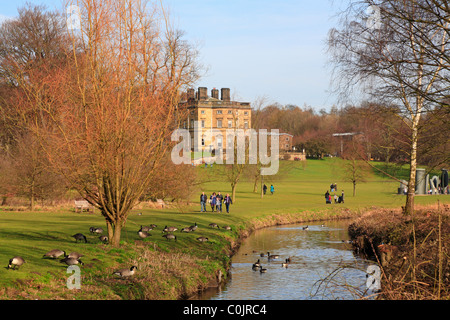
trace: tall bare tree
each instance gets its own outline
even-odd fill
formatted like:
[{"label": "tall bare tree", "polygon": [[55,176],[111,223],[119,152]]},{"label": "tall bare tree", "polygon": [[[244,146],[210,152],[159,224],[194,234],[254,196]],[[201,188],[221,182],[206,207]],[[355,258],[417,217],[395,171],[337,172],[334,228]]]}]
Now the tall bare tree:
[{"label": "tall bare tree", "polygon": [[415,182],[420,121],[422,114],[436,107],[441,107],[444,93],[448,87],[446,63],[448,59],[447,54],[450,45],[448,31],[448,5],[444,5],[444,1],[383,0],[379,1],[363,0],[361,1],[352,1],[342,16],[339,29],[331,29],[329,36],[329,49],[332,62],[335,68],[334,80],[338,90],[343,96],[350,94],[355,89],[359,89],[384,103],[397,106],[396,115],[409,127],[409,143],[408,152],[410,160],[410,172],[405,210],[406,215],[413,212],[414,206]]},{"label": "tall bare tree", "polygon": [[[66,31],[64,20],[62,15],[54,11],[49,11],[43,6],[28,3],[24,6],[18,8],[18,17],[9,19],[3,22],[0,27],[0,152],[3,158],[3,170],[7,172],[7,179],[3,179],[4,184],[9,184],[10,193],[27,197],[30,201],[30,209],[34,208],[35,199],[39,198],[43,199],[61,194],[63,188],[59,188],[60,182],[56,175],[49,171],[49,165],[41,146],[35,135],[28,129],[37,111],[37,106],[45,97],[45,87],[39,77],[29,77],[29,71],[37,70],[43,65],[55,67],[60,59],[65,55],[65,50],[69,48],[70,41]],[[26,108],[20,107],[18,101],[26,99],[26,93],[20,85],[22,79],[26,79],[27,86],[35,91],[34,99],[30,98]]]},{"label": "tall bare tree", "polygon": [[[105,219],[111,245],[119,245],[121,230],[125,225],[130,211],[148,189],[165,160],[164,156],[171,147],[170,138],[173,129],[177,127],[176,114],[181,89],[195,80],[198,75],[196,52],[182,37],[182,33],[173,28],[164,9],[158,5],[145,1],[122,0],[118,1],[80,0],[67,3],[75,6],[75,24],[71,22],[68,31],[71,41],[71,46],[55,69],[43,63],[39,68],[17,72],[16,77],[25,97],[18,102],[25,109],[32,103],[37,109],[29,127],[39,138],[43,149],[52,165],[83,197],[100,210]],[[39,86],[33,85],[36,79],[40,79]]]}]

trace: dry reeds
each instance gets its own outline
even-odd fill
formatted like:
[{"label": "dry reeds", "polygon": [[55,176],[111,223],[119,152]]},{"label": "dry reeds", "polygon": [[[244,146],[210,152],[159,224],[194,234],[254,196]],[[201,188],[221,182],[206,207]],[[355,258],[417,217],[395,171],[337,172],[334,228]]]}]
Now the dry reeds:
[{"label": "dry reeds", "polygon": [[449,257],[450,243],[450,211],[447,206],[441,207],[434,206],[432,207],[422,207],[409,216],[402,215],[401,210],[390,210],[378,209],[368,212],[354,222],[349,228],[350,234],[355,240],[356,249],[367,254],[377,261],[382,271],[383,289],[379,297],[383,299],[395,300],[450,299],[450,261]]}]

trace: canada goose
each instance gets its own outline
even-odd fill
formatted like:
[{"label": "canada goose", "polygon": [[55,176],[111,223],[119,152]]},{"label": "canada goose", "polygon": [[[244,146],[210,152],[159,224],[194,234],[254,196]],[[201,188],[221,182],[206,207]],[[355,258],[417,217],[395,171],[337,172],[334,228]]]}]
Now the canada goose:
[{"label": "canada goose", "polygon": [[136,266],[133,266],[129,269],[120,269],[113,272],[114,275],[117,275],[123,278],[129,277],[134,275],[137,268]]},{"label": "canada goose", "polygon": [[283,264],[282,262],[282,267],[287,268],[289,263],[288,264],[288,260],[287,258]]},{"label": "canada goose", "polygon": [[140,212],[139,211],[138,216],[142,216],[142,212]]},{"label": "canada goose", "polygon": [[260,259],[259,259],[252,265],[255,266],[260,267]]},{"label": "canada goose", "polygon": [[178,228],[171,226],[172,227],[165,226],[165,229],[164,227],[163,232],[173,232],[178,230]]},{"label": "canada goose", "polygon": [[206,242],[210,240],[206,237],[198,237],[197,240],[201,242]]},{"label": "canada goose", "polygon": [[23,264],[27,262],[21,257],[20,256],[16,256],[9,260],[8,269],[9,269],[13,266],[12,270],[16,270],[16,266],[18,268],[23,265]]},{"label": "canada goose", "polygon": [[143,231],[145,232],[152,231],[153,229],[152,227],[148,226],[142,226],[141,224],[141,227],[139,231]]},{"label": "canada goose", "polygon": [[287,263],[291,263],[291,257],[288,257],[286,260]]},{"label": "canada goose", "polygon": [[191,227],[186,227],[182,229],[181,228],[181,232],[191,232],[192,231]]},{"label": "canada goose", "polygon": [[262,267],[261,265],[259,269],[260,273],[266,273],[267,271],[267,269]]},{"label": "canada goose", "polygon": [[279,255],[270,255],[270,252],[267,252],[268,259],[278,259],[279,257]]},{"label": "canada goose", "polygon": [[150,227],[154,229],[158,226],[155,224],[151,224]]},{"label": "canada goose", "polygon": [[66,252],[58,249],[54,249],[50,251],[43,255],[44,259],[45,257],[52,258],[57,258],[61,256],[62,255],[66,256]]},{"label": "canada goose", "polygon": [[152,235],[147,232],[143,231],[138,231],[138,234],[140,238],[144,239],[148,237],[149,236],[150,236]]},{"label": "canada goose", "polygon": [[301,228],[306,231],[309,230],[309,226],[307,226],[305,227]]},{"label": "canada goose", "polygon": [[176,239],[174,240],[177,241],[177,237],[175,235],[171,234],[166,234],[162,236],[164,237],[168,240],[172,239]]},{"label": "canada goose", "polygon": [[215,223],[211,223],[208,225],[212,228],[219,228],[219,226]]},{"label": "canada goose", "polygon": [[73,265],[78,265],[76,264],[84,265],[84,263],[80,260],[79,259],[66,257],[66,258],[60,260],[60,262],[65,263],[70,266]]},{"label": "canada goose", "polygon": [[198,227],[196,221],[194,225],[195,226],[192,226],[188,227],[192,230],[190,231],[194,231],[197,230]]},{"label": "canada goose", "polygon": [[253,272],[254,271],[258,271],[260,267],[259,265],[253,264],[252,267]]},{"label": "canada goose", "polygon": [[68,256],[67,254],[67,258],[73,258],[78,260],[79,259],[83,256],[84,256],[84,255],[77,252],[71,252]]},{"label": "canada goose", "polygon": [[89,228],[90,233],[94,233],[94,231],[96,228],[97,227],[93,227],[93,226]]},{"label": "canada goose", "polygon": [[101,228],[95,228],[93,231],[93,233],[101,234],[105,231]]},{"label": "canada goose", "polygon": [[233,229],[229,226],[227,225],[225,226],[222,227],[222,228],[229,231]]},{"label": "canada goose", "polygon": [[72,236],[73,237],[74,237],[76,241],[77,242],[83,240],[84,240],[86,244],[87,242],[86,236],[82,235],[84,234],[78,233]]},{"label": "canada goose", "polygon": [[103,243],[107,243],[108,241],[108,237],[104,235],[102,235],[99,237],[100,241],[102,241]]},{"label": "canada goose", "polygon": [[262,253],[261,252],[260,257],[264,257],[265,255],[266,254]]}]

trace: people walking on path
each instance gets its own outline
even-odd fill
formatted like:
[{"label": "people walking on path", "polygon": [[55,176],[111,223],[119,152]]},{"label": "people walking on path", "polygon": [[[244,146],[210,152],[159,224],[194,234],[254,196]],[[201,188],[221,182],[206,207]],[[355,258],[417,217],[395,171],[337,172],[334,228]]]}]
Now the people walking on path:
[{"label": "people walking on path", "polygon": [[226,194],[225,199],[224,197],[224,201],[226,208],[227,213],[229,213],[229,207],[231,203],[232,205],[232,200],[230,196],[228,195],[230,194]]},{"label": "people walking on path", "polygon": [[200,196],[201,212],[206,212],[206,207],[207,197],[205,193],[206,192],[202,192],[201,196]]},{"label": "people walking on path", "polygon": [[272,196],[273,194],[275,190],[274,191],[274,187],[275,186],[271,185],[270,189]]},{"label": "people walking on path", "polygon": [[265,196],[267,189],[267,187],[264,183],[263,189],[263,193]]}]

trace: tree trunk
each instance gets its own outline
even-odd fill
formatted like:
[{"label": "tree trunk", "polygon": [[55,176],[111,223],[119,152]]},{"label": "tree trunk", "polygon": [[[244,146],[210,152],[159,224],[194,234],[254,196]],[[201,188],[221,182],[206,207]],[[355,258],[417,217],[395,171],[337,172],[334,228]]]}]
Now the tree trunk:
[{"label": "tree trunk", "polygon": [[120,243],[121,231],[123,224],[122,222],[113,222],[106,218],[107,233],[108,233],[109,244],[115,247],[118,247]]},{"label": "tree trunk", "polygon": [[112,241],[110,241],[111,245],[115,247],[117,247],[121,244],[120,243],[121,232],[122,226],[119,224],[115,226],[114,230],[114,234],[112,238]]},{"label": "tree trunk", "polygon": [[114,229],[112,223],[106,218],[107,233],[108,235],[109,243],[112,244],[112,240],[114,236]]},{"label": "tree trunk", "polygon": [[263,199],[264,193],[263,185],[264,187],[263,181],[263,177],[265,176],[261,175],[260,178],[261,176],[260,180],[261,190],[261,199]]},{"label": "tree trunk", "polygon": [[259,178],[260,177],[255,177],[254,181],[253,192],[253,193],[257,193],[257,186]]},{"label": "tree trunk", "polygon": [[412,130],[411,148],[410,159],[410,173],[408,185],[408,189],[405,207],[404,208],[404,215],[412,215],[414,208],[415,186],[416,175],[417,163],[417,153],[418,131],[418,119],[414,119]]},{"label": "tree trunk", "polygon": [[236,184],[232,184],[232,200],[234,204],[236,200]]},{"label": "tree trunk", "polygon": [[355,197],[356,193],[356,181],[353,181],[353,197]]},{"label": "tree trunk", "polygon": [[34,178],[33,180],[30,187],[30,210],[33,211],[34,211],[35,205],[35,193]]}]

